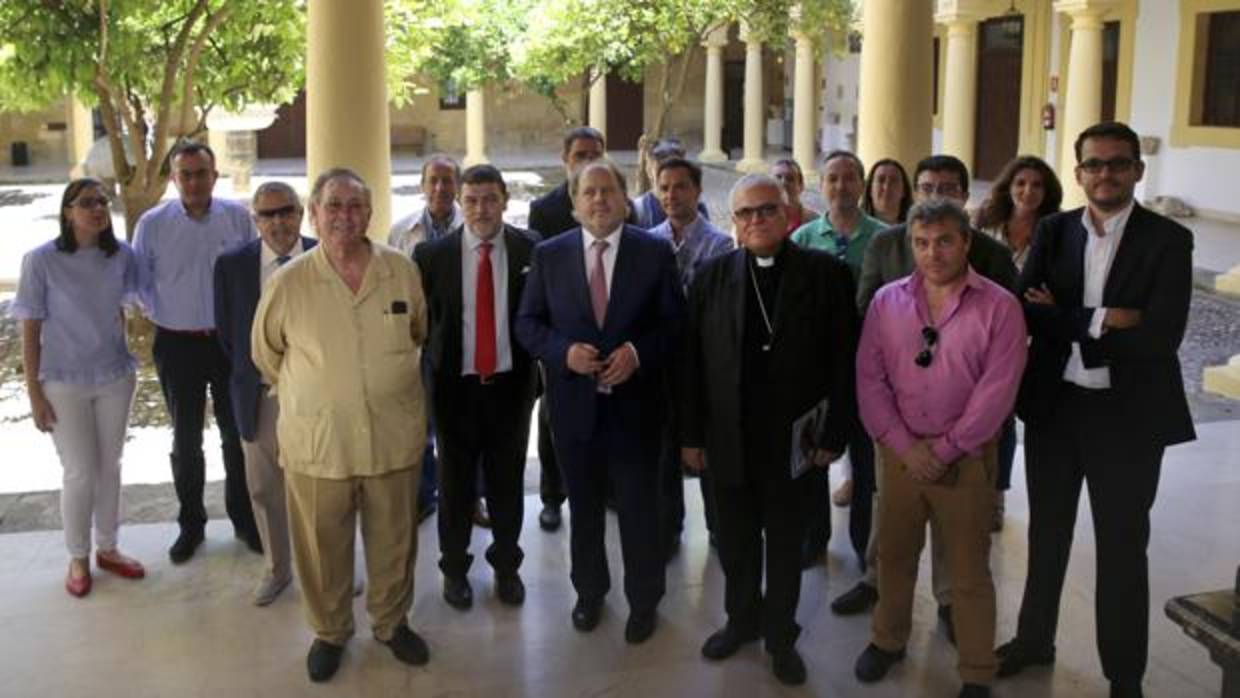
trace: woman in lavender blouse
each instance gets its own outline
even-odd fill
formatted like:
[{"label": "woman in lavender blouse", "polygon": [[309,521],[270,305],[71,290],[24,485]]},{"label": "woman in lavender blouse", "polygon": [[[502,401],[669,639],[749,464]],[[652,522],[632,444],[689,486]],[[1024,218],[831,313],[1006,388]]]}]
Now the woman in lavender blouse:
[{"label": "woman in lavender blouse", "polygon": [[59,217],[60,236],[24,255],[17,296],[10,311],[22,323],[23,357],[32,415],[37,429],[51,434],[63,467],[62,514],[66,542],[71,559],[64,586],[72,596],[85,596],[92,587],[89,558],[93,517],[97,566],[125,578],[143,578],[143,566],[117,549],[121,454],[135,386],[136,359],[127,350],[122,307],[138,291],[138,269],[131,248],[114,236],[107,198],[100,181],[88,178],[73,180],[64,191]]}]

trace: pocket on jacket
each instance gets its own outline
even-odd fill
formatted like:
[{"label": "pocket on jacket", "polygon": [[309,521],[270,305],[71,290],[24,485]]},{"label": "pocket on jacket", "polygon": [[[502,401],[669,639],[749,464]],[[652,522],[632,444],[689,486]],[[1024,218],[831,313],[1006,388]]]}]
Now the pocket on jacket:
[{"label": "pocket on jacket", "polygon": [[282,464],[307,464],[320,462],[323,458],[322,447],[322,435],[324,416],[304,416],[282,413],[278,421],[277,432]]}]

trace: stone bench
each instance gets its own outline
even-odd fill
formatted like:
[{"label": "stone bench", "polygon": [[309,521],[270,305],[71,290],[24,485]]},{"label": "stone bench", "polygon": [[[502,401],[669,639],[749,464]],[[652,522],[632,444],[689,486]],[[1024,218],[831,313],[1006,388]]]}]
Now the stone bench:
[{"label": "stone bench", "polygon": [[1220,666],[1223,672],[1222,686],[1220,694],[1223,698],[1240,698],[1240,569],[1237,569],[1236,588],[1175,597],[1166,602],[1165,613],[1170,619],[1179,624],[1190,638],[1207,648],[1213,662]]}]

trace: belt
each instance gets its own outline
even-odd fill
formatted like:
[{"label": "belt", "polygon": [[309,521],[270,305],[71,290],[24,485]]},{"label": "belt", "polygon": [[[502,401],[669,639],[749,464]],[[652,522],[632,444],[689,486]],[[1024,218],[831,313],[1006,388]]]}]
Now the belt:
[{"label": "belt", "polygon": [[173,329],[157,325],[156,327],[163,332],[180,335],[196,337],[213,337],[216,333],[215,328],[190,330],[183,330]]},{"label": "belt", "polygon": [[492,386],[510,374],[506,371],[484,377],[478,374],[470,374],[459,376],[460,380],[470,385],[487,386]]}]

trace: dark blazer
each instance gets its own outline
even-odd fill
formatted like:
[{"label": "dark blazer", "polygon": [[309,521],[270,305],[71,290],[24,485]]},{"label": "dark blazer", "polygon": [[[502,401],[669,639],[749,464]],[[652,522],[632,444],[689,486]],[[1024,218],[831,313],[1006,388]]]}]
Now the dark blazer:
[{"label": "dark blazer", "polygon": [[1017,413],[1030,425],[1048,417],[1054,410],[1063,385],[1062,376],[1074,342],[1079,342],[1085,368],[1108,367],[1118,403],[1128,408],[1124,420],[1136,433],[1152,435],[1156,442],[1167,446],[1196,438],[1184,390],[1177,352],[1185,331],[1192,290],[1192,234],[1188,229],[1137,204],[1132,210],[1104,287],[1103,307],[1140,309],[1142,324],[1131,329],[1108,330],[1097,340],[1087,334],[1095,309],[1083,307],[1085,230],[1080,208],[1046,217],[1039,224],[1017,288],[1022,300],[1025,290],[1045,284],[1055,298],[1055,305],[1023,304],[1031,341],[1028,364],[1017,403]]},{"label": "dark blazer", "polygon": [[[905,224],[900,224],[882,230],[873,237],[866,249],[857,286],[857,306],[860,313],[864,315],[873,296],[883,285],[911,274],[915,266]],[[1017,269],[1011,258],[1011,251],[1001,243],[974,228],[971,232],[969,264],[977,272],[1009,290],[1016,289]]]},{"label": "dark blazer", "polygon": [[858,426],[855,399],[855,358],[859,323],[854,303],[854,283],[846,265],[824,252],[786,243],[779,262],[783,266],[774,315],[775,333],[771,349],[770,379],[783,399],[770,407],[790,430],[760,435],[747,433],[742,423],[741,386],[745,307],[750,280],[745,249],[739,249],[710,260],[697,274],[691,289],[680,380],[680,396],[683,445],[706,448],[711,471],[720,483],[735,486],[744,484],[743,438],[768,438],[766,450],[778,462],[790,462],[791,423],[827,396],[829,411],[825,430],[818,435],[818,446],[839,453]]},{"label": "dark blazer", "polygon": [[[262,240],[258,238],[232,248],[217,257],[214,268],[214,312],[218,339],[230,362],[230,396],[237,428],[242,439],[254,441],[257,429],[257,413],[262,387],[261,377],[251,358],[251,327],[261,291],[260,269]],[[311,250],[317,243],[316,239],[302,236],[303,250]]]},{"label": "dark blazer", "polygon": [[548,240],[572,229],[580,226],[572,214],[572,203],[568,193],[568,183],[565,182],[531,202],[528,223],[531,230],[535,232],[544,240]]},{"label": "dark blazer", "polygon": [[670,243],[629,224],[622,231],[612,279],[604,328],[597,327],[591,304],[584,259],[584,249],[580,228],[537,245],[516,322],[517,339],[545,366],[550,412],[556,438],[588,439],[594,431],[597,402],[600,398],[593,378],[573,373],[566,365],[567,350],[575,341],[593,344],[604,357],[628,341],[634,345],[641,366],[627,382],[614,387],[610,400],[626,429],[658,430],[666,401],[665,374],[677,348],[686,305]]},{"label": "dark blazer", "polygon": [[[430,367],[432,405],[437,415],[452,414],[454,391],[440,390],[435,386],[450,386],[452,380],[461,375],[463,289],[461,268],[463,227],[458,227],[449,234],[435,240],[420,243],[414,248],[413,257],[420,270],[429,313],[430,327],[424,353]],[[532,252],[538,238],[530,232],[505,224],[502,232],[507,256],[507,294],[513,378],[523,386],[518,393],[532,404],[537,380],[536,368],[529,354],[515,339],[517,309],[525,286]]]}]

